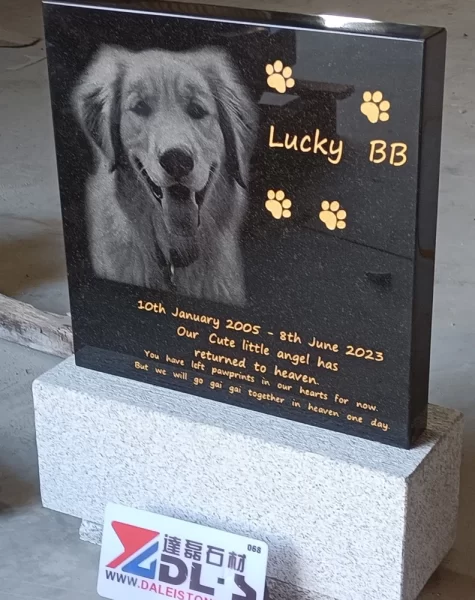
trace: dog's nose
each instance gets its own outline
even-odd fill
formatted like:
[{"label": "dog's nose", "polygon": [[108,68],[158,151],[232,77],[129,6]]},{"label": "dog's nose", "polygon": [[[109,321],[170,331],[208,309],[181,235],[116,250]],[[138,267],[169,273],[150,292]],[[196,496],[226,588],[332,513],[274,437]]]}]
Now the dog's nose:
[{"label": "dog's nose", "polygon": [[190,173],[193,169],[194,163],[192,156],[187,151],[177,148],[166,151],[162,156],[159,161],[161,165],[168,174],[177,180],[179,180]]}]

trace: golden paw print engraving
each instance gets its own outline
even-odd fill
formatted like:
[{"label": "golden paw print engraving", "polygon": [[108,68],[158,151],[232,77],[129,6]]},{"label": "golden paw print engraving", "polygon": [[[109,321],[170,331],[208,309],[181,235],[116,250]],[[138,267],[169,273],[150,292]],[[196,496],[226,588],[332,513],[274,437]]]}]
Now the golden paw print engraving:
[{"label": "golden paw print engraving", "polygon": [[285,66],[282,61],[278,60],[271,64],[267,64],[266,71],[268,75],[267,82],[270,88],[274,89],[283,95],[288,89],[295,87],[295,81],[292,77],[293,72],[291,67]]},{"label": "golden paw print engraving", "polygon": [[341,209],[340,205],[338,201],[329,202],[324,200],[321,204],[321,211],[319,215],[320,220],[324,223],[329,230],[342,229],[346,229],[346,220],[347,214],[345,210]]},{"label": "golden paw print engraving", "polygon": [[265,204],[266,209],[270,212],[275,219],[287,218],[291,217],[291,212],[289,209],[291,208],[292,204],[291,200],[287,199],[284,191],[280,190],[276,191],[270,189],[267,194],[267,200]]},{"label": "golden paw print engraving", "polygon": [[391,105],[389,101],[383,99],[383,93],[379,91],[374,92],[366,91],[363,95],[364,102],[361,106],[361,112],[367,117],[370,122],[374,124],[380,121],[385,122],[389,121],[390,117],[389,112]]}]

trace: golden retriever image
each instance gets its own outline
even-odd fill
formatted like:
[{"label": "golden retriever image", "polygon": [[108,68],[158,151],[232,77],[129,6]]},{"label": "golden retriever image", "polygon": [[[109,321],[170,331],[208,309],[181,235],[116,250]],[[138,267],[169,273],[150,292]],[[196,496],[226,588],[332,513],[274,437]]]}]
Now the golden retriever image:
[{"label": "golden retriever image", "polygon": [[89,247],[94,273],[101,278],[161,290],[172,290],[184,295],[237,305],[245,304],[244,274],[240,246],[240,229],[246,210],[250,160],[256,135],[257,111],[225,51],[215,48],[178,52],[153,50],[134,52],[118,47],[106,46],[101,48],[86,69],[73,94],[74,111],[94,150],[95,170],[88,178],[86,196]]}]

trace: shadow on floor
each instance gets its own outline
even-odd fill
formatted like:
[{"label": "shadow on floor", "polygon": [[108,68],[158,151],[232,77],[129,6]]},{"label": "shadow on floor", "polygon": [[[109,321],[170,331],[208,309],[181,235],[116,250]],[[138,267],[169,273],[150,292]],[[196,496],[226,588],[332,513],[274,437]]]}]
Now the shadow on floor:
[{"label": "shadow on floor", "polygon": [[[30,219],[11,219],[2,217],[2,222],[0,240],[0,293],[14,298],[26,290],[37,287],[43,283],[66,279],[66,270],[62,229],[61,223],[55,220],[41,222]],[[8,228],[11,220],[11,235],[9,235]],[[31,230],[26,232],[27,227]]]},{"label": "shadow on floor", "polygon": [[427,585],[423,592],[419,597],[419,600],[454,600],[472,600],[475,596],[475,580],[470,577],[463,575],[441,568],[436,572]]},{"label": "shadow on floor", "polygon": [[39,494],[39,483],[25,480],[20,478],[9,469],[0,463],[0,518],[6,512],[34,504],[38,502]]}]

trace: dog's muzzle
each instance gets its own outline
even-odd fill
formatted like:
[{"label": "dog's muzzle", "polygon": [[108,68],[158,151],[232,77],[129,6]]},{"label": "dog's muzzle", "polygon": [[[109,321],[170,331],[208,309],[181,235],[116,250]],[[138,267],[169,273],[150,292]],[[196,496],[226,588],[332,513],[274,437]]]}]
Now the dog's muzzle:
[{"label": "dog's muzzle", "polygon": [[[162,207],[165,226],[169,236],[169,256],[171,264],[177,268],[188,266],[197,260],[201,251],[198,237],[201,219],[200,214],[201,208],[204,203],[209,183],[199,192],[192,191],[187,187],[178,183],[169,187],[160,187],[152,179],[139,159],[135,158],[136,166],[151,194]],[[210,180],[213,171],[211,168]]]},{"label": "dog's muzzle", "polygon": [[135,163],[138,170],[145,182],[147,187],[151,192],[155,199],[159,202],[161,202],[163,195],[162,188],[155,183],[148,174],[144,166],[138,158],[135,158]]},{"label": "dog's muzzle", "polygon": [[[164,189],[152,180],[144,166],[138,158],[135,158],[134,161],[137,169],[141,175],[147,188],[149,189],[155,199],[161,204],[163,199]],[[184,194],[181,190],[187,190],[190,194],[194,194],[196,202],[199,208],[203,204],[207,189],[209,185],[209,181],[214,171],[214,167],[212,166],[209,179],[205,187],[199,192],[193,192],[181,184],[177,184],[169,189],[175,188],[177,191],[177,195],[180,196]]]}]

